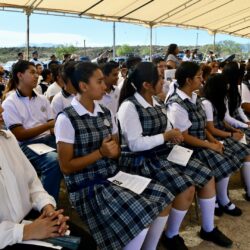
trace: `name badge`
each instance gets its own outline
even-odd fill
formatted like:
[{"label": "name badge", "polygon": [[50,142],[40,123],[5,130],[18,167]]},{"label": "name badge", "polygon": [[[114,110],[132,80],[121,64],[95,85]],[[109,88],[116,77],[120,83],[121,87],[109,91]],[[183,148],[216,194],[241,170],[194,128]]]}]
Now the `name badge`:
[{"label": "name badge", "polygon": [[104,125],[108,127],[110,127],[110,122],[106,119],[104,119]]}]

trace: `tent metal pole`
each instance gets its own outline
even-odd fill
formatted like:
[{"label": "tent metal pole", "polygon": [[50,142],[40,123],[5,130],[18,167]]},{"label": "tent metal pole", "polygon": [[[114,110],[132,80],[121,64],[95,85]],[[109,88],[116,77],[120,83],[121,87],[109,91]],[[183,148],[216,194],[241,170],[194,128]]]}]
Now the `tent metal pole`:
[{"label": "tent metal pole", "polygon": [[31,12],[28,8],[26,11],[27,20],[26,39],[26,46],[27,60],[29,60],[30,44],[30,16]]},{"label": "tent metal pole", "polygon": [[150,26],[150,61],[152,61],[152,30],[153,26],[151,24]]},{"label": "tent metal pole", "polygon": [[116,54],[116,43],[115,45],[116,41],[116,31],[115,22],[113,22],[113,60],[115,58]]},{"label": "tent metal pole", "polygon": [[216,43],[215,38],[216,40],[216,32],[214,32],[213,35],[213,51],[215,54],[215,47]]}]

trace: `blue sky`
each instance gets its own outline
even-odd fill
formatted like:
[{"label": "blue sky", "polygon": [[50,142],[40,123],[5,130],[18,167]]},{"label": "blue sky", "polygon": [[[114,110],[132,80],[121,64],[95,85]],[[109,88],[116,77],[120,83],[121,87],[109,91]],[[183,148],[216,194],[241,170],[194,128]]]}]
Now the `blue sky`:
[{"label": "blue sky", "polygon": [[[59,44],[79,46],[83,46],[85,39],[87,47],[102,46],[112,46],[113,42],[112,31],[113,23],[111,22],[103,22],[96,20],[85,19],[42,15],[32,14],[30,20],[30,43],[35,44],[38,46],[45,43],[57,45]],[[201,45],[213,43],[213,36],[209,35],[207,31],[169,27],[153,28],[153,44],[162,45],[167,45],[171,43],[176,43],[180,45],[196,45],[196,38],[198,32],[198,44]],[[26,14],[20,13],[4,12],[0,11],[0,32],[1,36],[0,43],[0,47],[24,46],[26,39]],[[116,23],[116,44],[143,45],[149,45],[149,29],[143,26],[121,23]],[[232,40],[243,44],[250,43],[250,40],[231,36],[218,34],[216,37],[216,42],[224,40]]]}]

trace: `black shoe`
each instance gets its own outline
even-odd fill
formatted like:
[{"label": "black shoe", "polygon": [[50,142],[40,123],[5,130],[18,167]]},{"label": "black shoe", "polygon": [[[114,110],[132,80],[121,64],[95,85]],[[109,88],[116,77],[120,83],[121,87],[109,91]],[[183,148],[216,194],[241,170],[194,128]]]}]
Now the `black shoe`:
[{"label": "black shoe", "polygon": [[241,216],[242,214],[242,210],[239,208],[235,206],[235,208],[233,209],[229,209],[229,208],[232,204],[230,201],[227,205],[223,206],[218,202],[220,209],[222,209],[223,212],[232,216]]},{"label": "black shoe", "polygon": [[243,196],[246,201],[250,201],[250,196],[246,193],[244,194],[243,195]]},{"label": "black shoe", "polygon": [[223,210],[219,204],[217,200],[216,203],[217,207],[215,207],[215,215],[219,217],[221,217],[223,214]]},{"label": "black shoe", "polygon": [[231,240],[226,236],[216,227],[210,232],[205,232],[202,228],[200,231],[200,236],[203,240],[210,241],[220,246],[225,247],[231,247],[233,243],[232,240]]},{"label": "black shoe", "polygon": [[172,238],[169,238],[164,235],[162,239],[164,240],[162,241],[164,245],[167,249],[168,250],[188,250],[187,246],[185,245],[184,240],[181,236],[177,235]]}]

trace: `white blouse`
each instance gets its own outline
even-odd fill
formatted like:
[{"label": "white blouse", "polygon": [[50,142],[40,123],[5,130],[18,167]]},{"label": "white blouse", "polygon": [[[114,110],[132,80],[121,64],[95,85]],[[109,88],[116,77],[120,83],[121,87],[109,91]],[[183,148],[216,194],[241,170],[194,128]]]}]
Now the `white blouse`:
[{"label": "white blouse", "polygon": [[[134,104],[130,101],[126,101],[121,104],[117,114],[117,117],[120,123],[122,134],[130,150],[135,152],[148,150],[160,145],[164,144],[164,137],[162,133],[157,135],[149,136],[143,136],[142,134],[143,132],[138,113]],[[139,103],[146,109],[148,107],[152,107],[139,93],[135,93],[134,96]],[[160,105],[153,97],[153,106]]]},{"label": "white blouse", "polygon": [[[71,144],[74,144],[75,140],[75,131],[69,119],[65,114],[61,113],[57,118],[55,126],[55,130],[56,142],[58,143],[59,141]],[[71,103],[71,104],[79,115],[82,116],[86,114],[90,116],[98,116],[98,112],[103,112],[102,108],[101,107],[97,101],[95,101],[95,105],[94,112],[92,113],[85,109],[77,99],[77,97],[74,97]],[[113,126],[112,134],[116,134],[118,133],[118,129],[113,115],[111,111],[112,124]]]},{"label": "white blouse", "polygon": [[55,208],[56,204],[54,198],[49,195],[44,189],[34,169],[20,148],[17,141],[14,136],[10,131],[4,131],[8,136],[7,140],[4,136],[0,135],[0,195],[1,199],[0,214],[0,249],[13,244],[21,242],[23,238],[23,231],[24,225],[20,223],[32,208],[41,211],[44,206],[51,203]]}]

